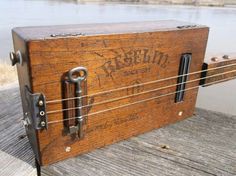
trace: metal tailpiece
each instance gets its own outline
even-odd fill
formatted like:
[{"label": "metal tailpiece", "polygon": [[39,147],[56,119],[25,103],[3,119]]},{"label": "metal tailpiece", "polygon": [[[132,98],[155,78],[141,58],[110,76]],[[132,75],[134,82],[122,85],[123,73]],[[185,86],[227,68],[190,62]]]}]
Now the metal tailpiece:
[{"label": "metal tailpiece", "polygon": [[25,115],[27,115],[27,117],[25,117],[25,123],[27,123],[26,126],[31,125],[32,125],[33,128],[37,130],[44,130],[48,128],[48,121],[46,111],[46,103],[45,96],[41,93],[36,93],[32,94],[29,90],[29,89],[26,85],[25,89],[25,93],[27,102],[28,112],[25,112]]}]

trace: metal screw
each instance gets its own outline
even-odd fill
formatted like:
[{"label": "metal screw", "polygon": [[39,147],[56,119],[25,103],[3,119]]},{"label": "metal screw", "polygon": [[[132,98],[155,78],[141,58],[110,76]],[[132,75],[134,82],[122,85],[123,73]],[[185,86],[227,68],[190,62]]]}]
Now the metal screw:
[{"label": "metal screw", "polygon": [[27,127],[29,125],[27,121],[24,119],[22,121],[23,125]]},{"label": "metal screw", "polygon": [[44,121],[41,121],[41,125],[43,128],[46,124]]},{"label": "metal screw", "polygon": [[39,106],[43,106],[44,102],[41,100],[38,102]]},{"label": "metal screw", "polygon": [[45,114],[45,112],[44,111],[40,111],[39,115],[40,113],[40,116],[44,116]]},{"label": "metal screw", "polygon": [[71,150],[71,147],[66,147],[65,151],[68,152],[72,151]]},{"label": "metal screw", "polygon": [[[25,116],[22,120],[23,125],[26,127],[28,127],[30,124],[30,118],[29,120],[28,116]],[[27,114],[29,113],[24,113]]]},{"label": "metal screw", "polygon": [[223,55],[222,58],[225,59],[230,59],[229,55]]},{"label": "metal screw", "polygon": [[212,56],[211,61],[216,62],[219,60],[217,57],[213,57]]},{"label": "metal screw", "polygon": [[177,114],[180,116],[184,115],[183,114],[183,111],[181,111]]}]

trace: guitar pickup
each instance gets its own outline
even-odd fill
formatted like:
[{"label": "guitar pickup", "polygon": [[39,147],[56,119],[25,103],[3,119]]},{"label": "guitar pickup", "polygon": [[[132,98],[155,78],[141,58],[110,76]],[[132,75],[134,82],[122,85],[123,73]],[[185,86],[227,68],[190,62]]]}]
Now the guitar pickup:
[{"label": "guitar pickup", "polygon": [[186,83],[188,79],[188,76],[190,65],[191,60],[192,56],[190,53],[185,53],[187,54],[182,54],[180,61],[178,77],[177,82],[176,93],[175,100],[176,104],[178,102],[180,102],[184,100],[184,95],[185,91]]}]

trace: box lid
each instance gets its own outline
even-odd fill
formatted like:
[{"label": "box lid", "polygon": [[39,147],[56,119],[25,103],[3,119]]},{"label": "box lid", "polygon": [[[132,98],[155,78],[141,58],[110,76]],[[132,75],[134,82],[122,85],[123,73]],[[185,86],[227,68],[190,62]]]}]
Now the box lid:
[{"label": "box lid", "polygon": [[13,29],[13,33],[15,33],[25,40],[41,40],[51,38],[66,37],[87,36],[100,35],[123,34],[150,32],[161,31],[165,31],[182,30],[200,28],[205,28],[206,26],[194,24],[192,23],[173,20],[161,20],[157,21],[133,22],[113,23],[100,23],[88,24],[66,25],[45,26],[25,27],[18,27]]}]

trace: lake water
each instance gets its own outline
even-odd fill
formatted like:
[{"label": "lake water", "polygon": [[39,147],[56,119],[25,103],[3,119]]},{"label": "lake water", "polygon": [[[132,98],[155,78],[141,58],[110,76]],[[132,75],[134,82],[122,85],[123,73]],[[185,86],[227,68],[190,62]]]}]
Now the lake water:
[{"label": "lake water", "polygon": [[[201,7],[181,6],[140,5],[116,4],[93,4],[89,3],[85,4],[77,3],[77,1],[35,0],[0,0],[0,61],[8,62],[8,54],[12,49],[11,28],[18,26],[53,25],[67,24],[90,23],[117,22],[135,21],[156,20],[162,20],[173,19],[191,22],[206,25],[210,27],[210,34],[207,49],[207,55],[211,55],[215,53],[236,53],[236,39],[235,35],[236,31],[236,8]],[[236,114],[236,81],[230,81],[230,82],[206,88],[201,88],[198,100],[197,106],[205,108],[229,113]]]}]

